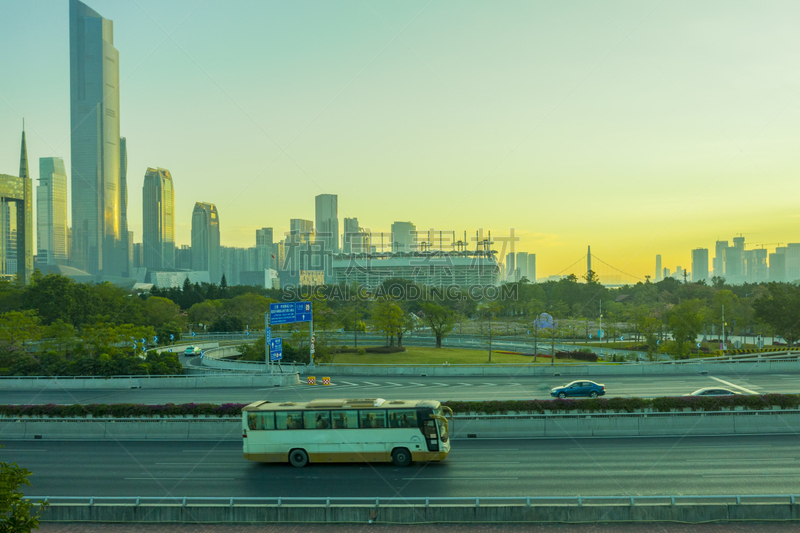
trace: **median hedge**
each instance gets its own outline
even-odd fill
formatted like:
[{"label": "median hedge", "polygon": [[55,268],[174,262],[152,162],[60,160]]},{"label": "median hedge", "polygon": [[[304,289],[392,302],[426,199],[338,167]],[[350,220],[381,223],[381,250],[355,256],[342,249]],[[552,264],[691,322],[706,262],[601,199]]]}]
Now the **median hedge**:
[{"label": "median hedge", "polygon": [[[509,412],[538,414],[549,413],[573,413],[632,412],[644,410],[659,412],[669,412],[673,410],[710,411],[739,408],[754,410],[771,410],[773,405],[785,409],[800,409],[800,395],[767,394],[763,395],[741,395],[721,397],[702,397],[686,396],[651,398],[620,398],[529,400],[478,401],[452,401],[443,403],[456,413],[505,414]],[[92,417],[130,418],[145,417],[198,416],[238,417],[246,404],[228,403],[220,405],[188,403],[156,405],[139,404],[7,405],[0,405],[0,415],[7,417],[51,417],[55,418]]]}]

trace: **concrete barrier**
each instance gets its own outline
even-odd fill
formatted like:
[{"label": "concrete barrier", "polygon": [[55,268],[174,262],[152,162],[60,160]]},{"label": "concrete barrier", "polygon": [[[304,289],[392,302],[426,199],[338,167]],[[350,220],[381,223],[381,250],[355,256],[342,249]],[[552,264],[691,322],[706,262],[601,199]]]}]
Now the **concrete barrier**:
[{"label": "concrete barrier", "polygon": [[800,519],[800,505],[791,503],[695,503],[674,505],[659,503],[634,505],[630,503],[537,505],[476,503],[471,504],[417,505],[382,505],[368,504],[344,505],[291,505],[164,503],[153,504],[115,503],[52,503],[42,514],[42,522],[153,523],[359,523],[505,523],[518,522],[541,523],[630,522],[671,522],[694,523],[737,521],[795,521]]},{"label": "concrete barrier", "polygon": [[5,377],[0,378],[0,390],[30,390],[43,391],[47,390],[126,389],[137,388],[146,389],[256,387],[300,385],[298,373],[268,374],[261,374],[238,374],[209,376],[205,375],[125,377],[110,378],[100,377],[71,377],[49,378]]},{"label": "concrete barrier", "polygon": [[[797,434],[800,430],[800,410],[751,412],[743,411],[664,413],[577,414],[557,415],[466,415],[455,417],[451,429],[452,438],[559,438],[652,436]],[[111,419],[107,418],[81,419],[0,418],[0,440],[12,440],[40,438],[54,440],[141,440],[162,439],[241,440],[241,422],[239,418],[176,418]]]},{"label": "concrete barrier", "polygon": [[686,375],[707,372],[711,374],[737,374],[742,375],[780,373],[800,373],[800,361],[773,361],[765,360],[752,362],[685,363],[581,364],[556,365],[540,364],[454,365],[447,366],[439,365],[343,365],[329,364],[317,365],[313,370],[318,373],[340,376],[434,376],[438,377],[483,376],[502,376],[513,377],[536,376],[552,376],[556,374],[563,376],[648,375]]}]

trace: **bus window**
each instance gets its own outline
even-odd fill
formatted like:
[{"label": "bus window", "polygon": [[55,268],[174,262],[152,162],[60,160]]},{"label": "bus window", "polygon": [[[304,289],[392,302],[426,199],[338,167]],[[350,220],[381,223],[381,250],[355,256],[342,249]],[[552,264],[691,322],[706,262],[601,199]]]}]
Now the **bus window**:
[{"label": "bus window", "polygon": [[418,424],[416,411],[407,409],[405,410],[389,410],[389,427],[394,428],[414,428],[418,427]]},{"label": "bus window", "polygon": [[279,411],[275,413],[276,415],[276,429],[302,429],[303,427],[302,412],[291,412]]},{"label": "bus window", "polygon": [[306,429],[328,429],[331,427],[330,418],[330,411],[306,411],[304,414],[304,425]]},{"label": "bus window", "polygon": [[253,412],[248,412],[248,426],[250,430],[270,430],[274,429],[274,416],[272,412],[261,413]]},{"label": "bus window", "polygon": [[360,418],[360,428],[386,428],[386,410],[359,410]]},{"label": "bus window", "polygon": [[334,411],[331,413],[332,417],[333,427],[335,429],[351,429],[358,428],[358,415],[357,411],[354,410],[350,411]]}]

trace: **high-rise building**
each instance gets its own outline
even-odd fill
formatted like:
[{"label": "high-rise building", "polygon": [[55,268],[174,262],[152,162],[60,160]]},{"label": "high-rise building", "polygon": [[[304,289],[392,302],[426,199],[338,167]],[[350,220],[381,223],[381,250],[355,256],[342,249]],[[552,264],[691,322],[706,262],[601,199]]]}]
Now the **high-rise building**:
[{"label": "high-rise building", "polygon": [[723,250],[725,277],[728,284],[741,284],[744,280],[744,274],[743,270],[744,260],[744,249],[739,247],[728,247]]},{"label": "high-rise building", "polygon": [[800,243],[788,243],[785,249],[785,281],[793,283],[800,281]]},{"label": "high-rise building", "polygon": [[728,241],[716,241],[715,246],[715,257],[713,261],[713,275],[716,277],[725,277],[726,274],[725,269],[725,261],[724,257],[725,251],[728,247]]},{"label": "high-rise building", "polygon": [[692,282],[698,282],[708,280],[709,276],[709,253],[708,249],[702,248],[692,250]]},{"label": "high-rise building", "polygon": [[128,159],[126,138],[122,137],[120,140],[120,160],[119,164],[120,180],[120,233],[124,241],[122,253],[125,259],[125,275],[131,276],[132,260],[132,251],[129,249],[133,242],[132,237],[128,237],[127,210],[128,201],[127,180],[127,163]]},{"label": "high-rise building", "polygon": [[265,269],[273,269],[276,262],[274,259],[274,239],[273,228],[262,228],[256,230],[256,261],[255,270],[262,271]]},{"label": "high-rise building", "polygon": [[656,282],[661,281],[663,272],[662,271],[662,259],[660,254],[656,255],[656,273],[655,280]]},{"label": "high-rise building", "polygon": [[32,188],[27,157],[27,150],[24,129],[23,130],[21,143],[20,166],[19,177],[0,174],[0,276],[7,277],[15,273],[22,283],[28,283],[33,272],[33,232],[32,209]]},{"label": "high-rise building", "polygon": [[671,272],[669,268],[665,267],[662,271],[663,275],[663,279],[669,278],[671,276]]},{"label": "high-rise building", "polygon": [[393,244],[392,251],[397,252],[412,252],[416,250],[416,226],[410,222],[395,221],[391,226],[392,242]]},{"label": "high-rise building", "polygon": [[517,282],[524,278],[528,279],[528,252],[517,252],[515,259],[516,269],[517,273],[515,277]]},{"label": "high-rise building", "polygon": [[770,282],[786,282],[786,256],[785,254],[786,248],[777,247],[775,253],[769,254],[768,278]]},{"label": "high-rise building", "polygon": [[515,255],[512,251],[506,254],[506,273],[505,280],[508,282],[516,282],[516,274]]},{"label": "high-rise building", "polygon": [[220,223],[216,206],[210,203],[197,202],[193,210],[192,217],[191,242],[192,270],[209,272],[210,283],[219,284],[221,280],[220,245]]},{"label": "high-rise building", "polygon": [[531,283],[536,283],[536,254],[528,254],[528,278]]},{"label": "high-rise building", "polygon": [[72,229],[72,250],[71,259],[73,266],[91,273],[118,276],[127,274],[127,224],[123,220],[127,195],[120,177],[121,165],[126,159],[120,135],[119,78],[119,54],[113,44],[113,23],[78,0],[70,0],[70,95],[71,129]]},{"label": "high-rise building", "polygon": [[352,243],[354,238],[358,239],[360,231],[358,220],[357,218],[344,218],[343,223],[342,252],[346,254],[354,253]]},{"label": "high-rise building", "polygon": [[176,248],[175,255],[175,266],[176,270],[192,270],[192,265],[191,246],[187,245],[180,245],[180,247]]},{"label": "high-rise building", "polygon": [[174,187],[172,178],[169,170],[161,168],[148,168],[145,174],[143,188],[143,240],[144,266],[152,270],[175,269],[175,256]]},{"label": "high-rise building", "polygon": [[755,283],[766,282],[768,279],[768,264],[767,266],[768,253],[766,249],[760,248],[759,249],[747,250],[744,252],[745,258],[745,271],[746,281],[750,283]]},{"label": "high-rise building", "polygon": [[317,242],[321,242],[323,246],[322,251],[328,253],[339,253],[339,233],[338,210],[338,196],[331,194],[322,194],[315,197],[315,213],[316,233]]},{"label": "high-rise building", "polygon": [[67,199],[67,178],[65,166],[63,159],[56,157],[39,158],[39,184],[36,189],[37,195],[36,203],[37,219],[37,263],[44,265],[67,265],[69,253],[68,244]]},{"label": "high-rise building", "polygon": [[309,242],[313,240],[313,221],[302,219],[290,219],[290,235],[297,236],[297,242]]}]

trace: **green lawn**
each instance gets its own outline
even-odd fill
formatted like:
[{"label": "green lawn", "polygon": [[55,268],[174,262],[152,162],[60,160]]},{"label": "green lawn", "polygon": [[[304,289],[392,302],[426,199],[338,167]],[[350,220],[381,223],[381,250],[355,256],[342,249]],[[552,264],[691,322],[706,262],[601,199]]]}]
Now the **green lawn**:
[{"label": "green lawn", "polygon": [[[453,364],[488,364],[488,351],[451,348],[408,347],[406,352],[390,354],[336,354],[332,363],[349,364],[440,364],[446,362]],[[534,357],[493,352],[491,363],[530,363],[534,362]],[[537,363],[550,363],[550,358],[538,357]],[[558,363],[578,361],[557,359]]]}]

